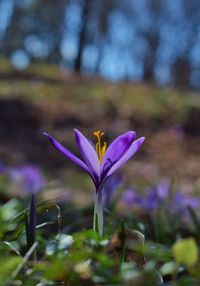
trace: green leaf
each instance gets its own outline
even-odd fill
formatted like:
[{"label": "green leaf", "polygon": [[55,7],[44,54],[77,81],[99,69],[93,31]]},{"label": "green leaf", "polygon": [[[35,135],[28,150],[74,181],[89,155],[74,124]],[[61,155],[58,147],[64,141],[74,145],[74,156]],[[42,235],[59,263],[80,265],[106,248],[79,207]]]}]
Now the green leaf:
[{"label": "green leaf", "polygon": [[182,239],[177,241],[172,247],[172,252],[175,258],[176,262],[182,264],[186,265],[188,268],[194,265],[198,260],[198,247],[194,239],[192,238],[188,238],[186,239]]},{"label": "green leaf", "polygon": [[66,275],[67,271],[66,266],[64,261],[60,260],[54,260],[56,261],[52,261],[52,263],[48,265],[48,266],[45,270],[44,276],[48,279],[52,280],[57,279],[61,279]]},{"label": "green leaf", "polygon": [[22,258],[18,256],[16,257],[12,257],[0,259],[0,285],[5,285],[5,284],[10,278],[13,272],[22,260]]},{"label": "green leaf", "polygon": [[162,266],[159,271],[160,271],[161,275],[165,276],[166,275],[172,275],[176,272],[177,268],[177,264],[173,261],[169,261],[171,262],[168,262],[163,265]]}]

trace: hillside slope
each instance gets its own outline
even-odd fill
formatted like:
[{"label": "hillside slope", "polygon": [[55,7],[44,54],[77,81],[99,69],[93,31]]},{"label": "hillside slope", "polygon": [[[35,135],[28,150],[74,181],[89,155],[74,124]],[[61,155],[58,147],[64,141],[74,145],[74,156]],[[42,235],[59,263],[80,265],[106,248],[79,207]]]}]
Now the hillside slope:
[{"label": "hillside slope", "polygon": [[92,139],[92,131],[100,129],[106,133],[105,139],[109,142],[116,136],[129,129],[136,130],[139,136],[146,136],[146,141],[141,150],[126,168],[126,172],[130,177],[146,170],[151,166],[158,170],[159,174],[177,179],[183,179],[189,181],[198,180],[200,169],[200,99],[199,95],[191,92],[186,92],[127,82],[123,83],[110,83],[94,77],[83,77],[72,75],[53,66],[43,65],[35,65],[24,71],[15,71],[6,61],[1,59],[0,72],[0,159],[7,164],[19,164],[25,162],[30,162],[38,164],[44,167],[50,172],[57,172],[62,167],[72,166],[61,155],[56,153],[41,133],[47,131],[69,147],[72,151],[77,152],[73,139],[72,128],[77,128]]}]

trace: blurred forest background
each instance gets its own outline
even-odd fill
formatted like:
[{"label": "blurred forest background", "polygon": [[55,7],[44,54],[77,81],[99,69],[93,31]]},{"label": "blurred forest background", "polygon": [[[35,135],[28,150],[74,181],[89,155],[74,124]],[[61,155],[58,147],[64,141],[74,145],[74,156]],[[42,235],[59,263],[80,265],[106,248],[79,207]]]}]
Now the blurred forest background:
[{"label": "blurred forest background", "polygon": [[174,1],[144,0],[125,1],[121,0],[61,0],[57,1],[49,0],[0,0],[0,44],[2,55],[9,57],[14,65],[19,68],[24,68],[32,62],[42,62],[53,63],[77,72],[101,75],[106,78],[118,80],[129,80],[154,82],[161,85],[170,85],[184,87],[199,88],[200,64],[200,4],[198,0],[178,0]]},{"label": "blurred forest background", "polygon": [[120,0],[101,1],[97,0],[63,0],[59,1],[45,0],[0,0],[0,39],[2,55],[8,57],[17,68],[25,68],[30,62],[44,62],[57,64],[80,73],[98,74],[110,79],[135,80],[142,80],[162,85],[166,84],[175,86],[196,88],[200,87],[199,79],[200,73],[200,3],[196,0],[169,0],[165,1],[155,0],[126,1]]},{"label": "blurred forest background", "polygon": [[64,177],[70,186],[78,185],[78,180],[74,180],[73,173],[76,167],[66,168],[72,165],[51,147],[41,133],[45,131],[53,135],[73,151],[77,152],[73,139],[72,128],[78,128],[86,135],[92,138],[92,132],[97,129],[102,129],[106,134],[106,139],[109,143],[116,136],[129,129],[136,130],[139,136],[146,136],[146,141],[142,149],[125,169],[127,178],[132,179],[139,176],[159,176],[199,185],[200,161],[200,100],[199,96],[200,78],[200,2],[196,0],[135,0],[131,1],[115,0],[0,0],[0,149],[0,160],[6,165],[35,164],[43,168],[54,177]]}]

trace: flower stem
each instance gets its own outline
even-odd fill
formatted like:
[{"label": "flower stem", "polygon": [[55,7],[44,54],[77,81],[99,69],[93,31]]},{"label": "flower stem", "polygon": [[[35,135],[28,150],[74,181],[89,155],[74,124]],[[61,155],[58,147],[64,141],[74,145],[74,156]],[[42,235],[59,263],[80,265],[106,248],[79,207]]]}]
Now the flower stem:
[{"label": "flower stem", "polygon": [[93,229],[96,230],[100,237],[102,237],[103,233],[103,207],[102,188],[95,193],[95,201],[94,212],[93,225]]}]

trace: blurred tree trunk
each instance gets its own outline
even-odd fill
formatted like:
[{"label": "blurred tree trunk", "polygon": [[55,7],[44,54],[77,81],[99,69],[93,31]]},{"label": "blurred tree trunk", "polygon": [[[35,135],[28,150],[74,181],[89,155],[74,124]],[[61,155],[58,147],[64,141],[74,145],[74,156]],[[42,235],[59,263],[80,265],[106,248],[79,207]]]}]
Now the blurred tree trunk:
[{"label": "blurred tree trunk", "polygon": [[[10,56],[13,52],[17,50],[21,50],[25,52],[32,61],[47,61],[55,63],[59,63],[62,59],[60,51],[60,45],[63,33],[64,28],[63,26],[66,8],[67,4],[67,0],[62,0],[55,2],[55,0],[43,0],[41,1],[32,2],[26,4],[25,2],[19,5],[19,1],[14,1],[13,8],[12,16],[8,25],[5,36],[3,40],[3,51],[6,56]],[[27,40],[31,41],[31,36],[34,45],[35,40],[44,45],[48,42],[49,51],[45,56],[41,57],[31,49],[31,44],[29,44],[29,48],[27,48]]]},{"label": "blurred tree trunk", "polygon": [[146,34],[146,38],[148,42],[148,45],[149,47],[144,59],[144,77],[143,75],[144,81],[151,83],[154,79],[154,67],[156,59],[156,52],[158,48],[159,44],[159,35],[157,31],[153,32],[154,31],[150,31]]},{"label": "blurred tree trunk", "polygon": [[186,88],[190,86],[190,81],[191,69],[190,64],[188,60],[183,58],[177,58],[173,66],[174,78],[174,80],[175,86],[183,88]]},{"label": "blurred tree trunk", "polygon": [[82,58],[84,47],[86,41],[87,35],[87,24],[89,19],[90,3],[91,0],[83,0],[82,17],[82,23],[79,36],[78,50],[77,55],[75,62],[74,68],[75,72],[79,73],[81,72]]}]

